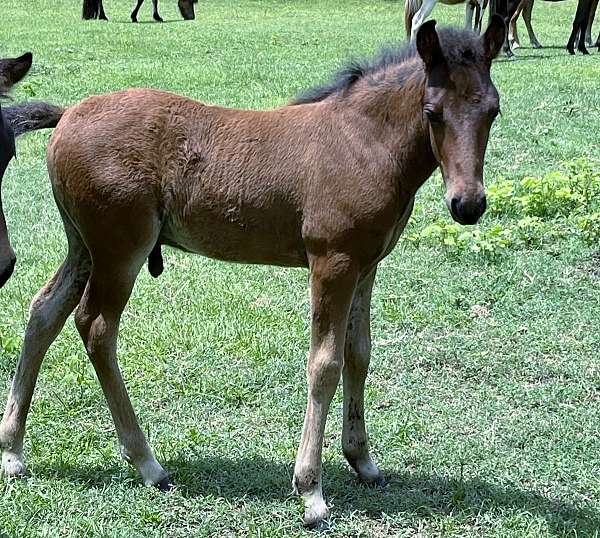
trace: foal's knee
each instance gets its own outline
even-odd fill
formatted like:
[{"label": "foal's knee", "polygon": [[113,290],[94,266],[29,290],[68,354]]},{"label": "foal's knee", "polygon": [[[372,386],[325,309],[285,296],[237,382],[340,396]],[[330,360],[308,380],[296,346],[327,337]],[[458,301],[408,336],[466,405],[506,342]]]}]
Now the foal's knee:
[{"label": "foal's knee", "polygon": [[333,352],[327,349],[321,349],[315,353],[309,360],[308,372],[309,382],[312,391],[322,392],[321,390],[329,391],[337,386],[341,373],[344,361],[342,353],[337,352]]}]

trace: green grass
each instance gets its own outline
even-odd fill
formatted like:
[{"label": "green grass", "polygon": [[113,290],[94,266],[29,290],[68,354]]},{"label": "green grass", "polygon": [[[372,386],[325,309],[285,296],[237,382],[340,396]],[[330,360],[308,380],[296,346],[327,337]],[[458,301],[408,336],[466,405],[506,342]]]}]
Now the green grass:
[{"label": "green grass", "polygon": [[[597,247],[567,236],[534,249],[508,249],[492,259],[472,254],[449,255],[443,246],[420,246],[403,241],[381,265],[374,301],[372,370],[368,388],[368,421],[374,453],[390,481],[384,492],[358,485],[341,456],[341,393],[336,394],[326,432],[324,489],[333,510],[331,536],[410,536],[587,537],[600,535],[600,273]],[[306,398],[304,365],[308,343],[307,273],[301,270],[230,265],[166,250],[166,273],[156,282],[143,271],[124,317],[118,353],[134,406],[159,458],[172,473],[179,488],[167,495],[141,485],[137,475],[117,457],[115,432],[98,384],[70,321],[44,362],[28,425],[26,456],[31,476],[25,480],[0,480],[0,536],[154,536],[301,536],[301,502],[291,495],[291,471],[300,434]],[[111,23],[81,22],[78,1],[2,0],[2,56],[34,51],[34,69],[14,95],[19,100],[33,97],[69,104],[92,94],[133,86],[165,88],[212,103],[249,108],[271,108],[324,79],[348,57],[365,55],[403,37],[402,3],[379,0],[304,1],[230,0],[199,3],[195,23],[128,24],[130,1],[105,0]],[[492,71],[501,96],[503,114],[494,126],[487,156],[486,181],[547,173],[572,158],[600,159],[600,55],[570,57],[564,50],[575,6],[573,0],[558,4],[536,3],[533,23],[545,50],[520,49],[516,61],[498,60]],[[15,365],[31,297],[60,264],[66,246],[44,166],[44,148],[50,133],[38,133],[19,140],[17,161],[12,163],[3,183],[3,197],[18,261],[17,274],[0,293],[0,381],[4,399]],[[413,228],[450,218],[444,206],[442,183],[437,173],[419,194]],[[446,23],[462,24],[463,7],[437,7],[434,16]],[[165,20],[179,20],[175,1],[163,0],[160,10]],[[150,6],[144,6],[139,19],[150,21]],[[495,217],[487,215],[480,226],[493,226]]]}]

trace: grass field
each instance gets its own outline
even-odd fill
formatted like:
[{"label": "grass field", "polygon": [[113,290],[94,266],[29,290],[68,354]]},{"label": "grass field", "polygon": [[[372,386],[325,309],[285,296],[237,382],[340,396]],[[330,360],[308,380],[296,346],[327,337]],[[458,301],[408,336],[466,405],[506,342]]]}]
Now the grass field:
[{"label": "grass field", "polygon": [[[324,489],[332,510],[331,536],[406,536],[591,537],[600,535],[600,261],[598,245],[566,232],[528,245],[514,244],[486,256],[468,249],[457,253],[443,244],[402,241],[381,267],[374,299],[372,371],[368,388],[368,422],[374,452],[390,483],[383,491],[358,485],[341,454],[341,391],[336,395],[328,423],[324,453]],[[156,282],[144,270],[125,315],[120,338],[120,361],[136,410],[160,461],[171,471],[178,488],[167,495],[141,485],[139,478],[117,455],[115,432],[99,386],[71,321],[50,351],[43,368],[30,415],[25,449],[30,475],[26,480],[0,480],[0,537],[72,536],[153,537],[310,535],[301,527],[301,502],[291,495],[291,474],[306,404],[305,360],[308,343],[307,272],[300,270],[230,265],[166,250],[166,273]],[[271,108],[324,79],[348,57],[367,55],[403,37],[403,4],[384,0],[223,0],[198,4],[196,22],[180,22],[174,0],[162,0],[161,12],[168,24],[151,24],[150,6],[143,7],[138,26],[128,23],[130,1],[105,0],[110,23],[82,22],[77,1],[2,0],[0,34],[3,57],[33,50],[35,68],[15,93],[16,100],[34,98],[69,104],[93,94],[135,86],[161,87],[219,105],[254,108]],[[593,168],[600,161],[600,54],[571,57],[564,51],[576,2],[568,0],[559,4],[536,3],[533,22],[544,49],[521,48],[515,61],[499,60],[492,69],[504,112],[493,127],[486,168],[487,184],[557,171],[563,161],[582,158]],[[15,276],[0,293],[0,390],[3,405],[17,357],[32,295],[53,273],[65,253],[64,237],[43,162],[48,132],[24,137],[4,181],[3,196],[13,244],[20,258]],[[450,222],[438,173],[422,188],[408,235],[434,222]],[[443,23],[462,24],[463,7],[438,7],[433,13]],[[511,225],[516,216],[492,213],[483,218],[480,229]]]}]

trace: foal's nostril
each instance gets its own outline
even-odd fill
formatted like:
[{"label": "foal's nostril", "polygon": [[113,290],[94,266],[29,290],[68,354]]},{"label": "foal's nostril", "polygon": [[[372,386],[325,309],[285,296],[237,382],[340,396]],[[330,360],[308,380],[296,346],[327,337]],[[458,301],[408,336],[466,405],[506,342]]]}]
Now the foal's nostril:
[{"label": "foal's nostril", "polygon": [[459,217],[460,213],[459,209],[460,199],[454,196],[451,200],[451,211],[454,216]]}]

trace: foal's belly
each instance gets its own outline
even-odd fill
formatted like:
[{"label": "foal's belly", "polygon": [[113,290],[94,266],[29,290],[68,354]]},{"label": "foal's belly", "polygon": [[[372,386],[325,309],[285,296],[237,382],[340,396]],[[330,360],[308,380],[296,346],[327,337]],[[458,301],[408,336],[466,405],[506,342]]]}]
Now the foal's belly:
[{"label": "foal's belly", "polygon": [[285,266],[308,266],[307,256],[301,232],[301,216],[290,205],[283,202],[278,204],[266,203],[257,205],[238,200],[216,200],[212,196],[190,201],[167,216],[160,238],[161,242],[181,249],[224,261]]}]

